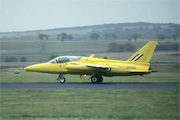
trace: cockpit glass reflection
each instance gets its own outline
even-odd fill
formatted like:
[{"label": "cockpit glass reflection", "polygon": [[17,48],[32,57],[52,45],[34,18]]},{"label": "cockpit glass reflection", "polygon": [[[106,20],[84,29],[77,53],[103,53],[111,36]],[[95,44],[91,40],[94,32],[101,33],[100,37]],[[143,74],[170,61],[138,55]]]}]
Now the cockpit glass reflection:
[{"label": "cockpit glass reflection", "polygon": [[48,62],[51,63],[56,63],[54,62],[59,63],[63,63],[73,61],[78,61],[83,57],[79,56],[61,56],[57,57],[54,59]]}]

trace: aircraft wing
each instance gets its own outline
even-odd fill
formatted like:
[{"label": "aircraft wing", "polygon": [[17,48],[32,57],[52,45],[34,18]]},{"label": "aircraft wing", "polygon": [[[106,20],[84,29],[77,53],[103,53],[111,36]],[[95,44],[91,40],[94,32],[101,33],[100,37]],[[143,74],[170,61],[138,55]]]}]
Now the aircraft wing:
[{"label": "aircraft wing", "polygon": [[86,64],[86,66],[96,68],[107,68],[111,66],[100,65],[98,64]]},{"label": "aircraft wing", "polygon": [[117,68],[117,67],[105,65],[96,64],[92,64],[78,63],[74,63],[72,64],[80,65],[84,65],[88,67],[97,68]]}]

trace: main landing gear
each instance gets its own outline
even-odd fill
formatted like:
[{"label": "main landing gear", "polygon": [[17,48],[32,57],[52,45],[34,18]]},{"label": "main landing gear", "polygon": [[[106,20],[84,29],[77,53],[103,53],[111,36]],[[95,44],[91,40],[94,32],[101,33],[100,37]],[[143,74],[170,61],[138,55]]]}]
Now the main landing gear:
[{"label": "main landing gear", "polygon": [[100,75],[93,75],[91,78],[91,82],[94,83],[102,83],[103,79],[104,78]]},{"label": "main landing gear", "polygon": [[[103,79],[103,77],[102,76],[98,74],[95,74],[90,77],[91,78],[91,82],[95,84],[98,83],[102,83]],[[57,81],[58,79],[60,83],[65,83],[66,80],[63,76],[63,74],[60,74],[57,79]]]},{"label": "main landing gear", "polygon": [[58,79],[60,83],[65,83],[66,80],[63,76],[63,74],[60,74],[57,79],[57,81]]}]

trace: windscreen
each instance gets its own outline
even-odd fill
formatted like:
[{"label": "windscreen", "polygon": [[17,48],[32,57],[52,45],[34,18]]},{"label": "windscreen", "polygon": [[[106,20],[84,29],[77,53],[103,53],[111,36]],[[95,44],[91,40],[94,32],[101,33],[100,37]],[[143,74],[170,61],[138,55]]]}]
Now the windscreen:
[{"label": "windscreen", "polygon": [[63,63],[73,61],[78,61],[83,57],[79,56],[61,56],[57,57],[54,59],[48,62],[52,63],[56,63],[54,62],[59,63]]}]

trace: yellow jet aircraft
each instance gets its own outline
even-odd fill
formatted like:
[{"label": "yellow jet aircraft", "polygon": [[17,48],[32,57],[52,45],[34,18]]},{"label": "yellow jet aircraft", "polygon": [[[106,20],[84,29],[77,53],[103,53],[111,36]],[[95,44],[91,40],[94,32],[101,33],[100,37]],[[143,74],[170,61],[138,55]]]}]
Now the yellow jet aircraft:
[{"label": "yellow jet aircraft", "polygon": [[68,74],[81,75],[79,76],[86,75],[90,75],[91,81],[93,83],[102,83],[103,79],[102,75],[103,76],[110,76],[108,77],[117,76],[123,76],[140,75],[149,74],[151,71],[150,64],[149,62],[155,49],[158,44],[158,42],[154,41],[150,41],[152,42],[149,42],[145,45],[138,51],[126,61],[113,60],[107,59],[94,58],[94,54],[93,53],[90,57],[74,56],[61,56],[57,57],[50,61],[46,63],[39,64],[28,66],[24,69],[27,71],[33,71],[37,72],[50,73],[59,74],[59,76],[57,79],[60,83],[64,83],[66,80],[63,76],[63,75]]}]

